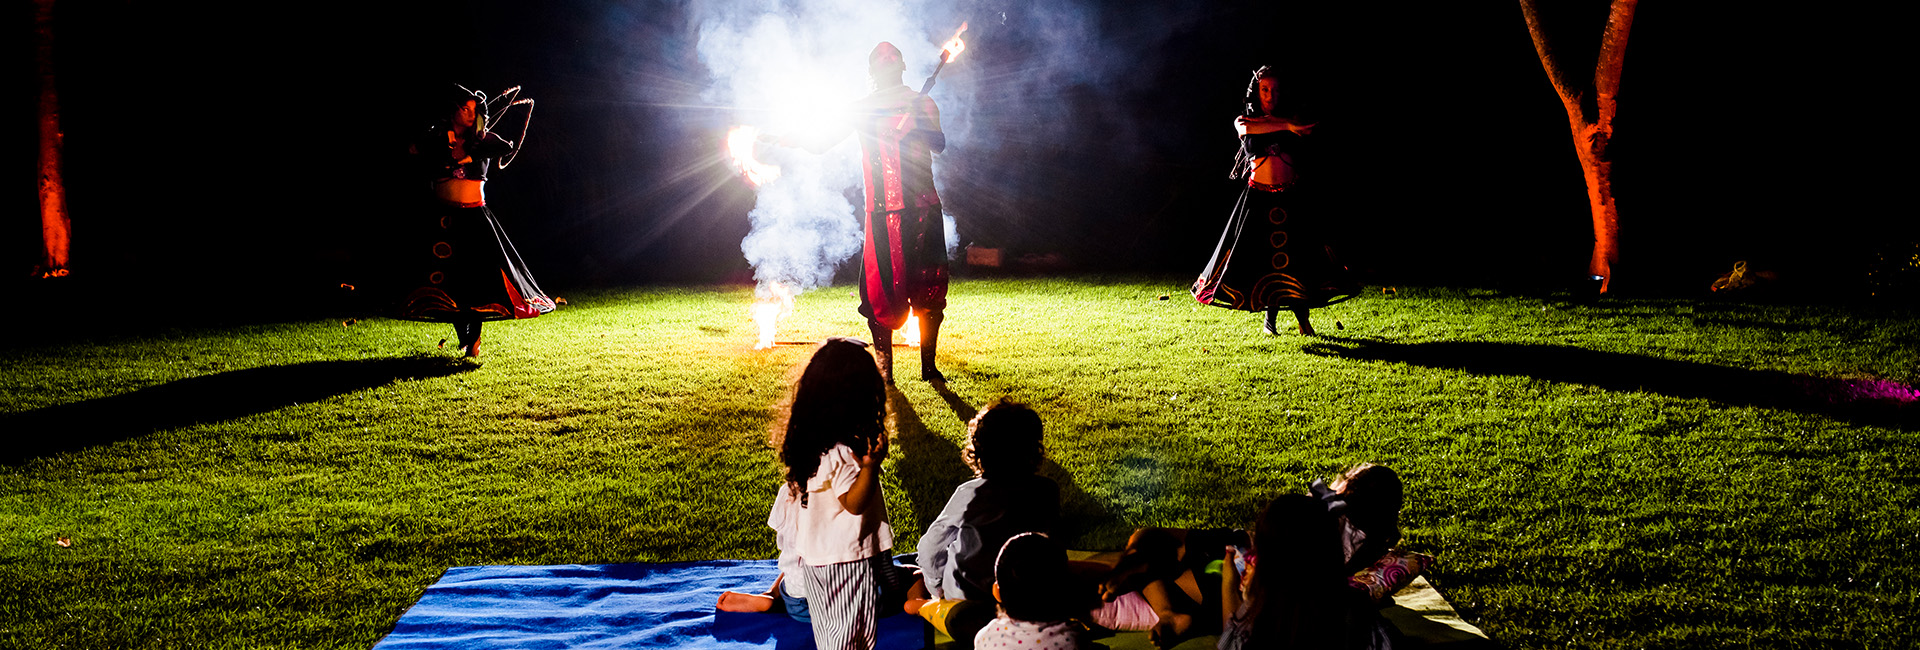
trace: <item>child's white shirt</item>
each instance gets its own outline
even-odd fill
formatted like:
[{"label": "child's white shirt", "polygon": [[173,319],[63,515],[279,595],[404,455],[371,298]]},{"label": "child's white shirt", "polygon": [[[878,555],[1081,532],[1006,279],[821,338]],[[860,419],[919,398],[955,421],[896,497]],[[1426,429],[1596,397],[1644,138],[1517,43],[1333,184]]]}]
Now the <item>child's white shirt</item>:
[{"label": "child's white shirt", "polygon": [[767,523],[776,531],[776,540],[782,550],[783,570],[790,552],[800,563],[817,566],[864,560],[891,549],[893,534],[887,518],[882,494],[872,494],[870,498],[881,499],[872,515],[859,515],[848,511],[841,505],[840,497],[849,491],[859,475],[860,465],[852,449],[844,444],[837,444],[822,455],[818,469],[807,485],[808,504],[802,508],[799,498],[784,485],[780,486]]}]

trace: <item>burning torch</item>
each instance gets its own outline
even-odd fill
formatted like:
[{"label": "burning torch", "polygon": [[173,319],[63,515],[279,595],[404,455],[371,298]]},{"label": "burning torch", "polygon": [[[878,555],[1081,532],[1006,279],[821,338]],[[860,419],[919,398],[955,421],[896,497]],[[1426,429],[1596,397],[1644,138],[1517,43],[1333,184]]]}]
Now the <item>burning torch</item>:
[{"label": "burning torch", "polygon": [[[943,46],[940,60],[935,69],[925,81],[916,101],[925,99],[934,85],[943,67],[965,50],[966,46],[961,36],[968,28],[968,23],[964,21],[952,38],[947,41]],[[895,129],[902,128],[907,118],[907,114],[903,114],[896,122]]]},{"label": "burning torch", "polygon": [[960,37],[968,28],[968,23],[964,22],[952,38],[943,45],[942,54],[940,61],[933,72],[926,80],[920,93],[922,97],[926,96],[934,85],[940,72],[944,67],[948,63],[965,49],[965,43]]}]

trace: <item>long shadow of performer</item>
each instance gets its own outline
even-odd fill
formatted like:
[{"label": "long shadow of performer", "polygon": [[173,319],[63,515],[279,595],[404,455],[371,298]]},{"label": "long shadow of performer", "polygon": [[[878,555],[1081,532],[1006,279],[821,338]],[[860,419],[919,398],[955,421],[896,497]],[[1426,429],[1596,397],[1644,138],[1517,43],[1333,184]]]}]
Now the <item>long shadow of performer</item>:
[{"label": "long shadow of performer", "polygon": [[[909,401],[896,390],[890,390],[890,411],[895,422],[896,436],[894,443],[900,451],[898,474],[901,485],[915,507],[914,530],[925,530],[939,514],[955,486],[973,478],[973,474],[961,457],[959,447],[938,433],[931,431]],[[968,406],[969,420],[973,410]]]},{"label": "long shadow of performer", "polygon": [[0,430],[12,432],[10,443],[0,454],[0,464],[17,464],[38,457],[104,445],[158,431],[261,414],[303,402],[311,402],[404,380],[448,376],[478,367],[452,358],[419,356],[381,359],[324,361],[237,370],[171,382],[117,395],[0,416]]},{"label": "long shadow of performer", "polygon": [[1359,339],[1311,344],[1302,349],[1309,354],[1368,361],[1399,362],[1426,367],[1452,369],[1479,375],[1512,375],[1626,391],[1642,390],[1680,398],[1701,398],[1732,405],[1779,409],[1821,415],[1855,424],[1903,429],[1920,423],[1912,404],[1920,395],[1920,391],[1893,381],[1836,379],[1766,370],[1754,370],[1556,345],[1459,341],[1406,344]]}]

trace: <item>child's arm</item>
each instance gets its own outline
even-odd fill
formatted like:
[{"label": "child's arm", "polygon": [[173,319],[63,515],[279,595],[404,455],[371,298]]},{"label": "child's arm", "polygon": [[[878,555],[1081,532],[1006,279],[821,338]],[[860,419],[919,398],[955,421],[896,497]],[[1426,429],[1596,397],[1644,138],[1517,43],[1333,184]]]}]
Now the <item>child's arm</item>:
[{"label": "child's arm", "polygon": [[930,525],[918,544],[919,562],[930,599],[949,598],[947,591],[951,586],[945,583],[947,567],[953,560],[947,547],[958,535],[963,517],[973,493],[969,483],[963,483],[950,498],[943,510]]},{"label": "child's arm", "polygon": [[1356,527],[1366,535],[1360,545],[1356,547],[1343,570],[1347,576],[1370,568],[1400,541],[1400,535],[1397,528],[1381,525]]},{"label": "child's arm", "polygon": [[1222,630],[1231,629],[1233,617],[1237,614],[1242,603],[1242,596],[1239,587],[1241,581],[1238,569],[1235,565],[1236,555],[1236,548],[1230,545],[1225,548],[1224,559],[1221,563],[1221,572],[1220,583],[1222,611]]},{"label": "child's arm", "polygon": [[883,432],[870,441],[865,454],[856,456],[860,466],[859,472],[852,486],[839,497],[841,505],[849,512],[857,514],[865,514],[881,500],[881,488],[879,484],[879,476],[881,465],[888,453],[888,444],[887,435]]}]

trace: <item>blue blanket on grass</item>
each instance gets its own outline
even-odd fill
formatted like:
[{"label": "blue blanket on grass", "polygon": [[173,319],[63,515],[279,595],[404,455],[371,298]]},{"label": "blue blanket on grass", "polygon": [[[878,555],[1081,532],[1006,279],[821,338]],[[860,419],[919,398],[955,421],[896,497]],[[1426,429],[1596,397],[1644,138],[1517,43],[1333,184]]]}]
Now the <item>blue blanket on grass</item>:
[{"label": "blue blanket on grass", "polygon": [[[749,649],[803,650],[813,648],[811,627],[781,614],[748,614],[716,612],[715,605],[722,590],[762,593],[780,572],[773,560],[723,560],[715,561],[650,564],[452,567],[398,620],[393,631],[374,646],[378,650],[451,649],[644,648]],[[917,616],[893,615],[880,619],[879,649],[924,648],[923,623]]]}]

